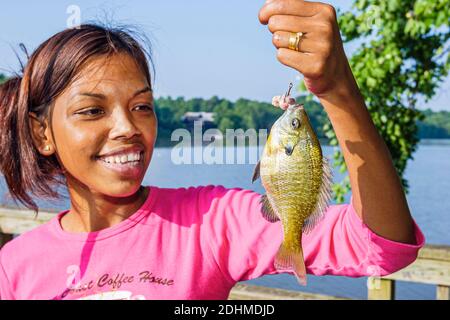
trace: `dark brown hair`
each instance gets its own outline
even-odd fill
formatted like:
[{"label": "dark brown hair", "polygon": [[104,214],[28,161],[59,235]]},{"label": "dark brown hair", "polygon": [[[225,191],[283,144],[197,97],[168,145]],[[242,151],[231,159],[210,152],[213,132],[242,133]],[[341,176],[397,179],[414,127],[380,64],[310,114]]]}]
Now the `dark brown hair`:
[{"label": "dark brown hair", "polygon": [[55,187],[65,183],[63,170],[56,156],[46,157],[40,154],[34,146],[29,121],[29,112],[35,112],[40,119],[51,118],[53,102],[75,78],[80,72],[88,59],[99,56],[110,56],[117,53],[127,53],[134,59],[145,75],[151,86],[151,80],[149,64],[153,67],[151,56],[151,49],[147,38],[130,27],[107,27],[96,24],[84,24],[77,28],[67,29],[56,34],[40,45],[30,57],[20,74],[16,75],[0,86],[0,171],[4,176],[10,193],[13,199],[38,213],[38,208],[31,196],[47,198],[60,198]]}]

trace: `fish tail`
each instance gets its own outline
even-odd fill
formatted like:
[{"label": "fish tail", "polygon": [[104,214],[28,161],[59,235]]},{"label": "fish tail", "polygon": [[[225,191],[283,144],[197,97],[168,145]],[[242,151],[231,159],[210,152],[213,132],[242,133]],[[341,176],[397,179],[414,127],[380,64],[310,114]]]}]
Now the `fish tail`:
[{"label": "fish tail", "polygon": [[292,247],[286,245],[286,241],[283,241],[276,255],[275,260],[275,267],[279,270],[290,270],[294,271],[294,273],[300,285],[306,286],[307,281],[306,278],[306,269],[303,254],[302,247],[293,249]]}]

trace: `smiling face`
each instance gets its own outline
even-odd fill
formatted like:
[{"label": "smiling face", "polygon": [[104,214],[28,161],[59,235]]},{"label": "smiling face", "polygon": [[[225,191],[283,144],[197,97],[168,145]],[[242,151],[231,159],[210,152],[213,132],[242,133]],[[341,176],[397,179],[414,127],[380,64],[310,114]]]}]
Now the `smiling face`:
[{"label": "smiling face", "polygon": [[97,193],[114,197],[126,197],[134,194],[139,188],[150,162],[157,133],[157,122],[153,107],[153,100],[151,86],[143,73],[132,58],[126,54],[116,54],[107,59],[103,55],[90,60],[76,78],[55,101],[51,118],[52,134],[45,130],[52,149],[46,153],[55,152],[66,173],[68,188],[81,188],[91,193]]}]

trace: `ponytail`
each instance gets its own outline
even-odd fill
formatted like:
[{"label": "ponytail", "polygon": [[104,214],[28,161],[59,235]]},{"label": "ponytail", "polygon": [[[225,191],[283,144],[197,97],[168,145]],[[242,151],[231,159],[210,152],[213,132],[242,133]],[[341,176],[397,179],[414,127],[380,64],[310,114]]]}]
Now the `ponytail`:
[{"label": "ponytail", "polygon": [[60,183],[56,177],[51,175],[57,171],[59,165],[56,159],[48,159],[39,154],[34,146],[28,121],[28,107],[27,105],[28,97],[21,88],[24,84],[21,76],[17,76],[8,80],[0,86],[0,172],[3,174],[11,196],[16,202],[18,201],[37,213],[38,207],[30,195],[29,191],[34,194],[48,196],[54,198],[58,198],[58,193],[52,190],[54,183]]},{"label": "ponytail", "polygon": [[30,205],[33,209],[37,208],[30,197],[26,194],[21,181],[21,169],[20,156],[17,138],[18,128],[18,100],[21,82],[22,78],[17,76],[8,80],[0,86],[0,170],[4,177],[12,197]]}]

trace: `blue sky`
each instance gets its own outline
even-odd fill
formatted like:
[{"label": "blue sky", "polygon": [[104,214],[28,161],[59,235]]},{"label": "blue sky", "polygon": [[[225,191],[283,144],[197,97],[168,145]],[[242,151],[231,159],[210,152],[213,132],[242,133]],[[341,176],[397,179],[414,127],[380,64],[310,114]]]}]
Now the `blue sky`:
[{"label": "blue sky", "polygon": [[[196,0],[184,1],[180,0],[162,1],[125,0],[105,1],[90,0],[34,1],[15,0],[3,3],[0,13],[0,72],[18,69],[18,64],[11,45],[18,50],[18,43],[23,42],[30,51],[34,50],[41,42],[66,27],[69,15],[66,11],[70,5],[76,5],[81,9],[81,22],[96,19],[103,20],[105,11],[115,22],[137,24],[152,40],[156,70],[155,92],[157,96],[177,96],[209,98],[213,95],[234,100],[242,97],[269,102],[272,96],[285,91],[288,83],[296,80],[298,72],[281,65],[276,59],[276,51],[271,42],[271,33],[258,22],[257,14],[264,1],[250,0],[237,0],[217,1]],[[448,78],[433,100],[420,108],[429,107],[435,110],[450,109],[450,81]],[[337,0],[332,2],[333,6],[347,10],[351,1]],[[356,45],[345,46],[347,54],[351,54]]]}]

